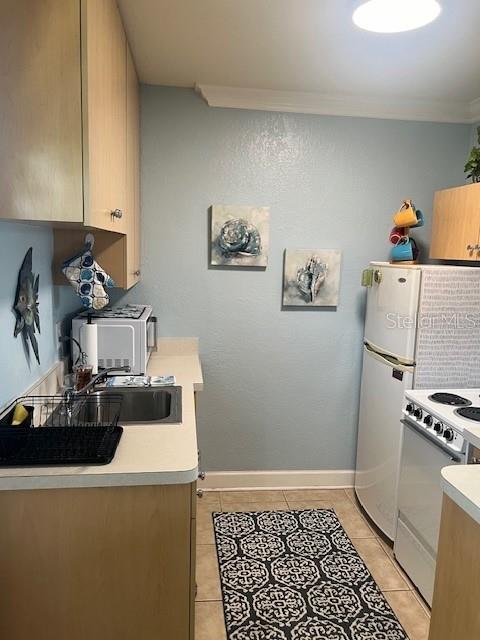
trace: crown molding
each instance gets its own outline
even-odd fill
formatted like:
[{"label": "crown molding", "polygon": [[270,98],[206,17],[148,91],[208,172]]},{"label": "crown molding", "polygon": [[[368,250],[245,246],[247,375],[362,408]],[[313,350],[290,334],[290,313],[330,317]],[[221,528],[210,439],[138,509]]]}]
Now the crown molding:
[{"label": "crown molding", "polygon": [[471,124],[480,121],[480,98],[471,102],[419,101],[415,100],[376,98],[368,96],[350,96],[332,95],[308,92],[298,92],[229,87],[214,85],[195,84],[195,89],[211,107],[219,107],[337,116],[345,116],[370,118]]}]

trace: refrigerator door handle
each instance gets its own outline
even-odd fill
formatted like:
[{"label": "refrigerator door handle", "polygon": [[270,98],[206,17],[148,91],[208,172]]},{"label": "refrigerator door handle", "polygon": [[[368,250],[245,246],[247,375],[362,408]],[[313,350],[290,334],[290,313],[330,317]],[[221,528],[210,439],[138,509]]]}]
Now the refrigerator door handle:
[{"label": "refrigerator door handle", "polygon": [[399,361],[394,358],[381,353],[374,350],[366,343],[364,346],[365,351],[371,356],[382,363],[392,368],[405,372],[414,372],[414,365],[407,365]]},{"label": "refrigerator door handle", "polygon": [[410,366],[415,365],[415,361],[413,359],[401,357],[397,354],[389,351],[376,344],[369,340],[364,340],[364,345],[368,347],[369,351],[377,353],[393,361],[398,361],[400,364]]}]

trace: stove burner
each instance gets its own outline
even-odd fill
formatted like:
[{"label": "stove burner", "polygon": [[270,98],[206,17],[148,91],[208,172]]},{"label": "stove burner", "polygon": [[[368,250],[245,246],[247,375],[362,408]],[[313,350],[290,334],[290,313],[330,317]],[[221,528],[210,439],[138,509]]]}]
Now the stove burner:
[{"label": "stove burner", "polygon": [[480,407],[471,406],[469,407],[463,407],[455,410],[455,413],[460,416],[470,420],[480,422]]},{"label": "stove burner", "polygon": [[429,399],[435,402],[446,405],[455,406],[466,406],[471,405],[471,402],[467,399],[452,393],[444,392],[440,392],[429,395]]}]

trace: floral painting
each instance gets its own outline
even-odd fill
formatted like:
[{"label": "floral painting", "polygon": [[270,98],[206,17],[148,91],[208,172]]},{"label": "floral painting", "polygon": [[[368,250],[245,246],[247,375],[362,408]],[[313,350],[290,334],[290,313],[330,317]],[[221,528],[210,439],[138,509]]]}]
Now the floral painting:
[{"label": "floral painting", "polygon": [[213,205],[211,209],[211,264],[219,266],[252,267],[266,267],[268,262],[269,240],[269,207]]}]

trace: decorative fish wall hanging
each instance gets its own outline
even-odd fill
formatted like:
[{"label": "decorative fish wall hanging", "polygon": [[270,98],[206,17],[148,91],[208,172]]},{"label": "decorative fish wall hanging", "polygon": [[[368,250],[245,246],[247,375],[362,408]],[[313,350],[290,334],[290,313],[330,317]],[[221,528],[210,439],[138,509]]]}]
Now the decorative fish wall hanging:
[{"label": "decorative fish wall hanging", "polygon": [[28,356],[29,354],[29,342],[33,350],[36,360],[40,364],[38,345],[35,335],[35,328],[40,334],[39,304],[38,300],[39,282],[39,274],[35,276],[32,272],[32,254],[33,250],[31,246],[25,256],[21,267],[19,273],[14,305],[13,309],[16,316],[16,322],[14,332],[14,337],[17,337],[21,333]]}]

